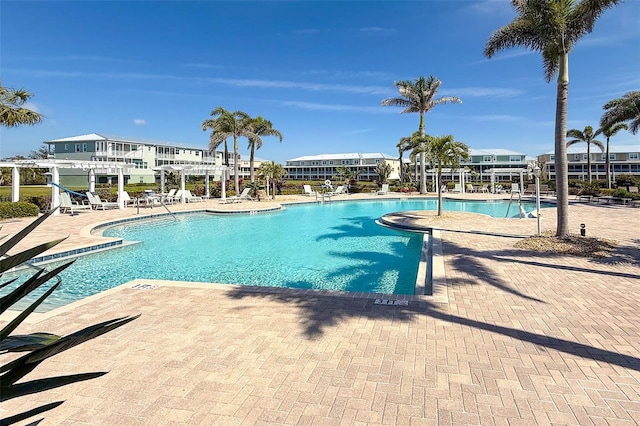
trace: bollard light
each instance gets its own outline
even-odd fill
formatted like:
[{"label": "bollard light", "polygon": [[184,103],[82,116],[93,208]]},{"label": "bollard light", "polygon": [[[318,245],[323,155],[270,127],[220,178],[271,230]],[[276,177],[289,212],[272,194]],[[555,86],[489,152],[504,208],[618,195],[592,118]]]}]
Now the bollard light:
[{"label": "bollard light", "polygon": [[586,236],[586,225],[584,224],[580,224],[580,233],[582,237]]}]

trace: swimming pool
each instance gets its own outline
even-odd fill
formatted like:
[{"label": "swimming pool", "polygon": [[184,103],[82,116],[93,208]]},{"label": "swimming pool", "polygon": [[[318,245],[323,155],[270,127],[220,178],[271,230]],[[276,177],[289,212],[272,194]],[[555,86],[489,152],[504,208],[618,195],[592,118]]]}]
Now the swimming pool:
[{"label": "swimming pool", "polygon": [[[375,220],[390,212],[412,210],[432,210],[436,208],[436,199],[414,199],[410,200],[382,200],[317,204],[291,205],[282,211],[256,215],[213,215],[204,213],[177,215],[175,220],[170,217],[121,223],[104,229],[103,235],[140,243],[113,250],[83,256],[61,274],[63,285],[50,296],[39,311],[45,311],[86,297],[135,279],[156,279],[282,287],[405,294],[413,294],[422,244],[422,234],[390,229],[377,225]],[[443,209],[487,214],[504,218],[507,206],[505,202],[487,202],[444,200]],[[526,210],[534,209],[534,205],[525,205]],[[517,206],[510,209],[517,214]]]}]

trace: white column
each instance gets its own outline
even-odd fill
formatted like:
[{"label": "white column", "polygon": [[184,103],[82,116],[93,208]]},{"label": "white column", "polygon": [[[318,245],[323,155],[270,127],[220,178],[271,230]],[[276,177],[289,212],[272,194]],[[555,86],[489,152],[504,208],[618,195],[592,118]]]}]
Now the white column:
[{"label": "white column", "polygon": [[95,171],[94,169],[90,169],[89,172],[89,192],[95,192]]},{"label": "white column", "polygon": [[14,166],[12,169],[12,193],[11,191],[12,196],[11,198],[12,202],[16,202],[19,201],[20,176],[18,167]]},{"label": "white column", "polygon": [[227,169],[223,170],[220,177],[221,183],[221,198],[222,200],[226,200],[226,170]]},{"label": "white column", "polygon": [[[55,208],[55,207],[59,206],[60,202],[59,193],[59,189],[56,185],[51,185],[51,209]],[[51,178],[52,183],[59,185],[59,172],[58,168],[54,166],[50,168]],[[52,215],[56,216],[60,214],[60,209],[56,209]]]},{"label": "white column", "polygon": [[124,209],[124,201],[123,197],[124,185],[124,175],[123,170],[122,168],[118,168],[118,205],[119,209]]},{"label": "white column", "polygon": [[466,191],[464,177],[464,172],[465,171],[461,170],[459,172],[459,179],[461,187],[461,193],[463,193],[463,195]]},{"label": "white column", "polygon": [[495,174],[493,170],[491,172],[490,179],[491,193],[495,193]]},{"label": "white column", "polygon": [[183,168],[181,171],[181,198],[180,202],[183,204],[184,204],[186,199],[184,191],[185,191],[185,171]]},{"label": "white column", "polygon": [[208,169],[206,172],[205,170],[205,195],[208,200],[210,197],[210,188],[209,181],[210,177]]},{"label": "white column", "polygon": [[164,194],[165,192],[165,171],[166,170],[162,169],[160,171],[160,190],[161,194]]}]

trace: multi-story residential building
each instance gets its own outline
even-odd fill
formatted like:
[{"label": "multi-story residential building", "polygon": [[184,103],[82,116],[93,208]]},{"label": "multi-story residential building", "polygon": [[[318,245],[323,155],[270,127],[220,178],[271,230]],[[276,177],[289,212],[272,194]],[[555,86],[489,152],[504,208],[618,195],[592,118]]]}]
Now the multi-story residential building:
[{"label": "multi-story residential building", "polygon": [[320,180],[331,179],[338,174],[336,168],[340,166],[346,167],[351,170],[358,173],[357,180],[373,180],[378,179],[378,175],[375,171],[376,166],[383,161],[391,166],[391,172],[390,179],[399,179],[399,166],[400,164],[398,159],[382,153],[344,153],[342,154],[325,154],[309,156],[305,156],[287,160],[284,167],[287,173],[287,179],[300,180]]},{"label": "multi-story residential building", "polygon": [[[134,169],[124,176],[125,183],[157,183],[160,178],[159,167],[167,165],[222,165],[222,152],[211,153],[207,148],[195,146],[189,146],[173,143],[147,141],[128,138],[105,136],[94,133],[72,137],[45,141],[53,152],[53,158],[58,159],[113,162],[120,162],[136,165]],[[80,169],[63,169],[60,173],[60,183],[67,186],[81,186],[88,183],[88,173]],[[117,179],[117,174],[105,174],[96,174],[96,183],[115,183]],[[239,175],[243,178],[248,178],[250,174],[249,160],[240,158]],[[253,167],[258,168],[263,160],[256,160]],[[219,178],[219,175],[211,177]]]},{"label": "multi-story residential building", "polygon": [[513,178],[518,175],[518,171],[527,167],[528,161],[525,154],[504,149],[470,149],[470,160],[461,162],[461,165],[476,172],[476,180],[489,182],[491,179],[491,169],[496,170],[495,177],[495,181],[509,181]]},{"label": "multi-story residential building", "polygon": [[[640,176],[640,145],[626,145],[618,146],[612,145],[609,150],[611,179],[615,182],[615,176],[621,174],[628,174]],[[587,167],[587,148],[586,144],[578,144],[567,148],[568,174],[568,179],[588,180]],[[591,153],[591,171],[592,179],[599,180],[606,180],[606,154],[601,152],[599,149],[592,146]],[[553,150],[542,155],[538,156],[538,162],[543,165],[546,173],[549,179],[555,179],[555,154]]]}]

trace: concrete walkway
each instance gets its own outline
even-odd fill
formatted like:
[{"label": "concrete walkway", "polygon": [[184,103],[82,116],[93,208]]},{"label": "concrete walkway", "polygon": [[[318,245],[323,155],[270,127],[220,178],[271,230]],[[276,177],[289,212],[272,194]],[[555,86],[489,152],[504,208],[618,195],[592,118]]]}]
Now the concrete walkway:
[{"label": "concrete walkway", "polygon": [[[585,222],[588,235],[619,241],[619,248],[611,258],[599,260],[532,252],[513,247],[517,239],[502,234],[535,234],[536,220],[505,220],[476,215],[435,219],[441,229],[449,303],[435,303],[426,298],[409,302],[408,306],[382,305],[356,295],[295,290],[149,281],[131,283],[26,323],[20,331],[71,332],[101,320],[142,313],[135,322],[48,360],[28,377],[32,378],[91,371],[110,371],[104,377],[3,403],[0,416],[61,399],[65,404],[44,415],[40,425],[85,424],[99,425],[376,424],[640,425],[640,208],[571,204],[569,228],[578,233],[580,224]],[[69,244],[86,242],[91,223],[135,213],[128,211],[109,211],[51,218],[34,240],[71,232]],[[543,216],[543,230],[555,229],[555,212],[553,208]],[[2,235],[25,224],[4,223]],[[245,203],[224,208],[258,208]]]}]

